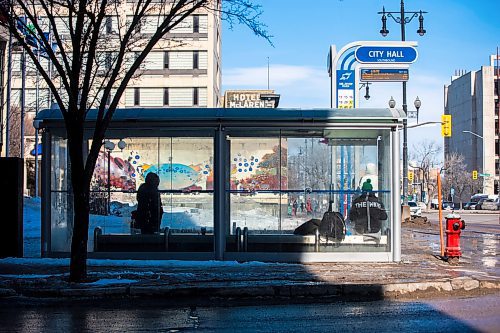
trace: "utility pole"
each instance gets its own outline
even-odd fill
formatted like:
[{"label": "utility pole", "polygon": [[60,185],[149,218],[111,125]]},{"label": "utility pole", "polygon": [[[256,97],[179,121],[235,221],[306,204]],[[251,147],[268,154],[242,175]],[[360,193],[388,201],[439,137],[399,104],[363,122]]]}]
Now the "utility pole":
[{"label": "utility pole", "polygon": [[[385,8],[378,14],[382,14],[382,30],[379,31],[385,37],[389,32],[386,26],[387,16],[392,18],[396,23],[400,24],[401,32],[401,40],[406,41],[405,32],[405,24],[410,23],[413,18],[418,17],[419,19],[419,28],[417,32],[421,37],[427,32],[423,27],[423,14],[428,12],[421,11],[415,12],[406,12],[404,6],[404,0],[401,0],[399,12],[386,12]],[[408,190],[408,151],[407,144],[408,146],[407,131],[407,118],[408,114],[407,105],[406,80],[402,82],[403,98],[403,110],[406,116],[403,120],[403,193],[404,197],[403,202],[406,206],[408,202],[407,196]],[[407,14],[412,14],[408,17],[404,16]]]}]

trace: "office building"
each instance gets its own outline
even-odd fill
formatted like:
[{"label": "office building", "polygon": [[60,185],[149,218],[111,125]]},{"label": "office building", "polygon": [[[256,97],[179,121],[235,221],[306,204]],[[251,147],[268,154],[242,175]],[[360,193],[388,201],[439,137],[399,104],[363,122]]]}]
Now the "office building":
[{"label": "office building", "polygon": [[[161,107],[167,112],[168,108],[213,107],[221,106],[221,57],[221,29],[220,14],[201,9],[186,18],[163,38],[148,55],[138,71],[139,75],[131,80],[120,101],[118,108]],[[27,57],[25,83],[25,133],[24,156],[28,164],[34,163],[34,130],[31,123],[37,111],[51,106],[49,90],[29,57]],[[123,23],[129,20],[133,14],[130,0],[119,3],[118,15],[107,17],[103,29],[103,37],[111,40],[125,27]],[[12,81],[12,103],[14,112],[19,113],[22,82],[21,50],[16,50],[13,54]],[[140,26],[140,33],[146,37],[157,30],[157,15],[147,18]],[[69,35],[68,24],[64,17],[55,17],[56,27],[59,35]],[[42,65],[48,68],[49,60],[41,58]]]},{"label": "office building", "polygon": [[499,66],[500,56],[492,55],[488,66],[482,66],[479,71],[461,72],[451,78],[451,83],[444,88],[445,106],[444,113],[452,115],[452,136],[444,139],[444,148],[445,158],[453,152],[463,155],[468,171],[476,170],[483,179],[483,193],[490,194],[498,194],[499,190],[500,163],[499,156],[499,97],[500,73]]}]

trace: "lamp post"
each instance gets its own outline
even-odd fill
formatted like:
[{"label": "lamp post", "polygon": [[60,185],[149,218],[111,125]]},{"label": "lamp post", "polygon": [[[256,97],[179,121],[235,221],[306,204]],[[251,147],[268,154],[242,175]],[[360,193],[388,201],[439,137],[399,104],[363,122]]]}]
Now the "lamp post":
[{"label": "lamp post", "polygon": [[[476,137],[481,139],[482,143],[482,168],[481,173],[485,174],[486,173],[485,168],[485,144],[484,137],[474,132],[466,130],[461,131],[464,133],[468,133]],[[483,193],[485,190],[485,176],[483,176]]]},{"label": "lamp post", "polygon": [[[401,0],[400,12],[386,12],[384,6],[382,12],[377,13],[382,15],[382,28],[380,32],[384,37],[388,35],[389,31],[387,28],[387,17],[392,18],[396,23],[400,24],[401,30],[401,40],[405,42],[405,25],[411,22],[414,18],[418,17],[419,23],[419,28],[416,32],[422,37],[426,32],[423,26],[423,14],[428,13],[421,10],[417,12],[405,11],[404,6],[404,0]],[[408,176],[408,160],[407,137],[407,117],[403,121],[403,184],[404,204],[407,205]],[[403,110],[407,116],[406,85],[406,81],[403,81],[402,85],[403,89]]]},{"label": "lamp post", "polygon": [[[411,127],[419,127],[418,120],[418,116],[419,110],[421,106],[421,101],[418,96],[417,96],[414,102],[414,105],[416,109],[417,121],[417,125],[409,126],[407,124],[407,117],[403,121],[403,129],[404,133],[403,148],[403,184],[404,204],[407,204],[408,180],[408,160],[407,137],[407,129]],[[403,93],[404,101],[403,108],[406,115],[410,112],[407,110],[406,103],[406,95],[405,90],[406,86],[404,84],[404,95]],[[396,102],[392,96],[388,103],[391,109],[396,106]],[[434,122],[429,122],[421,124],[422,125],[428,124]]]}]

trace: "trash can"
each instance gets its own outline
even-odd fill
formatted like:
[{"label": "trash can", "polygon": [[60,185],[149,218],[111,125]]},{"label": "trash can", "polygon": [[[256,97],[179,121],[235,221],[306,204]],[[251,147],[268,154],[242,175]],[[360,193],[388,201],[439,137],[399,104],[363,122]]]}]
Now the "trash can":
[{"label": "trash can", "polygon": [[0,258],[11,257],[23,257],[23,195],[24,173],[24,159],[15,157],[2,157],[0,160],[0,173],[3,175],[0,178],[0,188],[4,194],[1,201],[0,210],[2,216],[0,224],[1,231],[0,234]]}]

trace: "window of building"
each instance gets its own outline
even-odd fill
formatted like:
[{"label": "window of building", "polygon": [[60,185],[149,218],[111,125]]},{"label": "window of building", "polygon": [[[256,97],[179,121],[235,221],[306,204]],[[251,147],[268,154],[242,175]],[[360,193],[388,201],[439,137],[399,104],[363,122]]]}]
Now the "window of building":
[{"label": "window of building", "polygon": [[198,87],[194,87],[193,90],[193,104],[194,106],[198,106],[199,104],[199,94]]},{"label": "window of building", "polygon": [[139,105],[142,107],[159,107],[163,106],[163,88],[141,88],[140,97],[140,101]]},{"label": "window of building", "polygon": [[106,16],[106,23],[105,21],[106,28],[106,32],[107,34],[111,34],[112,32],[112,17],[108,16],[107,18]]},{"label": "window of building", "polygon": [[54,29],[57,30],[57,34],[61,35],[65,35],[69,34],[69,29],[68,18],[66,17],[54,17],[55,25]]},{"label": "window of building", "polygon": [[153,34],[157,31],[159,22],[158,16],[144,16],[140,24],[140,32],[146,34]]},{"label": "window of building", "polygon": [[169,69],[175,70],[178,69],[193,69],[193,56],[191,52],[192,51],[178,51],[174,52],[170,52],[169,55]]},{"label": "window of building", "polygon": [[193,69],[199,69],[199,51],[193,51]]},{"label": "window of building", "polygon": [[141,89],[137,87],[135,88],[134,89],[134,106],[139,106],[140,104],[140,90],[138,89]]},{"label": "window of building", "polygon": [[208,69],[208,52],[206,51],[200,51],[198,52],[199,56],[199,69]]},{"label": "window of building", "polygon": [[208,16],[206,15],[199,15],[199,33],[208,33]]},{"label": "window of building", "polygon": [[169,104],[169,88],[165,87],[164,89],[163,87],[163,104],[164,106],[168,106]]},{"label": "window of building", "polygon": [[162,59],[164,56],[163,52],[156,52],[154,51],[149,53],[146,57],[142,67],[147,70],[159,70],[163,69]]},{"label": "window of building", "polygon": [[163,64],[164,69],[169,69],[169,51],[164,51],[163,61],[164,65]]},{"label": "window of building", "polygon": [[192,33],[193,31],[193,16],[189,16],[185,18],[171,30],[171,33]]},{"label": "window of building", "polygon": [[112,63],[112,53],[110,52],[105,52],[105,69],[107,70],[111,69]]},{"label": "window of building", "polygon": [[193,106],[193,93],[192,88],[170,88],[169,91],[169,106],[172,107],[189,107]]},{"label": "window of building", "polygon": [[200,24],[199,15],[193,15],[193,33],[199,33],[200,31]]}]

